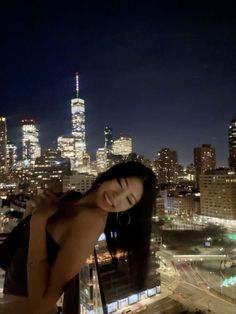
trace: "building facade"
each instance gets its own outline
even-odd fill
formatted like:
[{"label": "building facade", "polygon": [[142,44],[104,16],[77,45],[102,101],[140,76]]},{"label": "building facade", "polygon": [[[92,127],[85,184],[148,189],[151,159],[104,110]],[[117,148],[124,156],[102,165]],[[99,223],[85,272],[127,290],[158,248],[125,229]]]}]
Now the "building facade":
[{"label": "building facade", "polygon": [[39,140],[39,132],[37,128],[36,129],[35,121],[31,119],[25,119],[21,121],[22,129],[22,159],[26,166],[33,165],[34,165],[35,161],[36,158],[40,156],[41,152],[41,150]]},{"label": "building facade", "polygon": [[86,151],[85,129],[85,102],[83,99],[79,98],[75,98],[71,99],[71,103],[72,125],[72,136],[74,137],[74,141],[75,163],[75,168],[78,168],[83,163],[82,161],[83,155]]},{"label": "building facade", "polygon": [[34,170],[34,174],[33,178],[34,182],[37,187],[43,187],[43,188],[47,187],[56,192],[62,192],[62,178],[66,175],[70,175],[70,162],[69,158],[62,158],[60,150],[51,149],[47,149],[43,151],[41,156],[36,158]]},{"label": "building facade", "polygon": [[195,198],[191,195],[181,195],[177,196],[171,196],[167,197],[167,207],[169,212],[171,213],[175,213],[175,214],[184,218],[193,216],[194,213],[196,213],[196,207],[194,199]]},{"label": "building facade", "polygon": [[132,138],[128,136],[121,136],[120,138],[114,139],[112,147],[112,153],[115,155],[121,155],[125,157],[127,157],[132,151]]},{"label": "building facade", "polygon": [[7,144],[7,166],[9,170],[12,170],[15,166],[16,168],[17,160],[17,149],[16,145],[15,145],[12,143],[8,141]]},{"label": "building facade", "polygon": [[157,179],[159,184],[162,184],[177,183],[178,179],[178,161],[177,152],[168,148],[162,148],[160,152],[159,152],[157,156],[157,160],[155,162],[155,171],[157,175]]},{"label": "building facade", "polygon": [[236,176],[235,172],[226,170],[219,170],[215,171],[212,171],[206,174],[200,176],[200,197],[201,215],[218,218],[232,220],[236,220]]},{"label": "building facade", "polygon": [[7,135],[6,118],[4,117],[0,117],[0,172],[4,172],[6,170],[7,162]]},{"label": "building facade", "polygon": [[236,117],[234,117],[231,121],[229,126],[228,135],[229,153],[229,160],[228,158],[229,166],[230,168],[236,170]]},{"label": "building facade", "polygon": [[65,158],[69,158],[71,163],[71,170],[74,170],[75,168],[75,151],[74,147],[75,142],[73,137],[69,137],[61,136],[57,138],[57,147],[61,152],[61,156]]},{"label": "building facade", "polygon": [[96,157],[97,171],[98,173],[106,171],[107,167],[107,149],[105,148],[98,148],[96,152]]},{"label": "building facade", "polygon": [[194,163],[196,175],[196,187],[199,188],[199,177],[207,171],[215,169],[216,165],[216,159],[215,152],[215,148],[208,144],[204,144],[200,147],[198,147],[194,148]]},{"label": "building facade", "polygon": [[89,174],[87,174],[77,173],[69,176],[65,176],[63,179],[63,192],[68,192],[66,191],[74,190],[82,193],[83,194],[87,192],[90,189],[96,178],[96,176]]},{"label": "building facade", "polygon": [[109,152],[113,151],[112,150],[113,138],[112,132],[112,128],[111,128],[107,126],[104,129],[104,140],[105,138],[104,148]]},{"label": "building facade", "polygon": [[62,136],[58,137],[58,149],[62,152],[62,156],[65,157],[70,158],[71,164],[71,170],[78,172],[83,172],[89,170],[88,160],[90,163],[90,157],[86,151],[86,139],[85,116],[85,101],[79,97],[79,76],[76,72],[76,90],[75,97],[71,99],[71,112],[72,130],[70,136]]}]

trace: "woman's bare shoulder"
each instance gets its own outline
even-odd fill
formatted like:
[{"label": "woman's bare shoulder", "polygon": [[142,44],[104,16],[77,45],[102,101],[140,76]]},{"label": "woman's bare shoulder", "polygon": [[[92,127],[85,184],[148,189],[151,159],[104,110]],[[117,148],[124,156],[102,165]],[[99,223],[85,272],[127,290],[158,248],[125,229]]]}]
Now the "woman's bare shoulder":
[{"label": "woman's bare shoulder", "polygon": [[107,217],[107,213],[100,210],[101,209],[93,208],[81,207],[73,218],[73,221],[69,224],[67,224],[66,231],[62,239],[63,239],[61,244],[64,245],[65,241],[65,239],[71,236],[74,237],[78,237],[87,235],[88,233],[96,235],[103,232],[106,224]]},{"label": "woman's bare shoulder", "polygon": [[106,222],[107,218],[107,213],[104,211],[98,208],[93,208],[81,207],[76,216],[73,224],[75,227],[79,225],[83,225],[87,226],[96,224],[101,226],[104,227],[105,227]]}]

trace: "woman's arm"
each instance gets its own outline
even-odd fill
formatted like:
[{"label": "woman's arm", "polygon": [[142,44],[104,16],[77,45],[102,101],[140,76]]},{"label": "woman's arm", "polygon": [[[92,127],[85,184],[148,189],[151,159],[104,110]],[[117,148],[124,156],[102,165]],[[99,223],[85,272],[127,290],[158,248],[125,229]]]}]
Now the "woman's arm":
[{"label": "woman's arm", "polygon": [[[28,289],[28,297],[31,305],[37,304],[39,300],[43,297],[48,281],[50,271],[47,256],[46,230],[46,226],[47,222],[39,217],[33,215],[30,222],[30,236],[28,256],[27,267]],[[34,313],[34,308],[32,312]]]},{"label": "woman's arm", "polygon": [[[35,248],[31,250],[32,256],[37,259],[32,260],[32,264],[28,265],[28,279],[30,291],[29,298],[33,314],[45,314],[53,310],[57,301],[62,293],[65,286],[75,275],[79,273],[87,258],[91,252],[92,252],[98,238],[104,228],[106,220],[106,216],[95,209],[93,210],[88,209],[81,212],[75,220],[63,243],[62,247],[58,253],[57,257],[54,262],[51,269],[49,269],[48,264],[45,260],[45,246],[41,243],[46,242],[44,233],[42,231],[41,240],[37,237],[37,233],[32,231],[32,240],[35,239],[35,243],[38,243],[38,249]],[[31,222],[37,227],[41,224],[40,230],[43,231],[43,224],[36,220]],[[41,253],[38,252],[40,248]]]},{"label": "woman's arm", "polygon": [[[32,215],[30,223],[30,233],[28,254],[27,263],[27,270],[28,292],[28,296],[30,304],[35,304],[43,297],[47,284],[50,270],[47,258],[46,226],[48,218],[54,214],[56,210],[56,204],[57,198],[51,194],[45,193],[35,200],[36,212]],[[34,307],[32,307],[33,313],[37,313]],[[48,312],[41,312],[44,313],[46,314]]]}]

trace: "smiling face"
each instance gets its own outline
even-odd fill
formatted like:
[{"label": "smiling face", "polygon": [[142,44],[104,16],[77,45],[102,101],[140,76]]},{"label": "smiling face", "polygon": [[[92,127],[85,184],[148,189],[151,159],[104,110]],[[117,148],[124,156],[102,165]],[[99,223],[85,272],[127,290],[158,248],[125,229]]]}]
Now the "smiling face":
[{"label": "smiling face", "polygon": [[124,178],[113,179],[108,181],[103,182],[99,187],[96,192],[96,203],[98,207],[105,211],[110,212],[118,212],[127,210],[131,208],[140,201],[143,193],[143,184],[140,178],[136,177],[128,177]]}]

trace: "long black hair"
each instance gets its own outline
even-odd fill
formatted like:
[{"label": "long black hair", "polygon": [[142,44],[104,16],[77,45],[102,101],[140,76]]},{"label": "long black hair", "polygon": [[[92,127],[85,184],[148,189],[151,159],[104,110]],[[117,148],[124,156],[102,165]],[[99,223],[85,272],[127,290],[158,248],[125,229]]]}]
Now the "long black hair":
[{"label": "long black hair", "polygon": [[116,255],[117,251],[123,251],[128,259],[129,265],[129,271],[131,279],[138,288],[144,288],[146,278],[147,274],[150,251],[151,221],[157,192],[155,175],[151,169],[138,162],[131,161],[129,162],[121,163],[114,166],[99,176],[96,180],[88,193],[93,190],[97,189],[100,184],[106,181],[114,179],[130,177],[136,177],[140,178],[143,184],[143,194],[141,200],[134,206],[123,214],[123,215],[131,218],[126,219],[126,223],[118,220],[117,217],[117,213],[109,213],[106,225],[104,230],[106,238],[108,249],[113,259],[116,260]]}]

